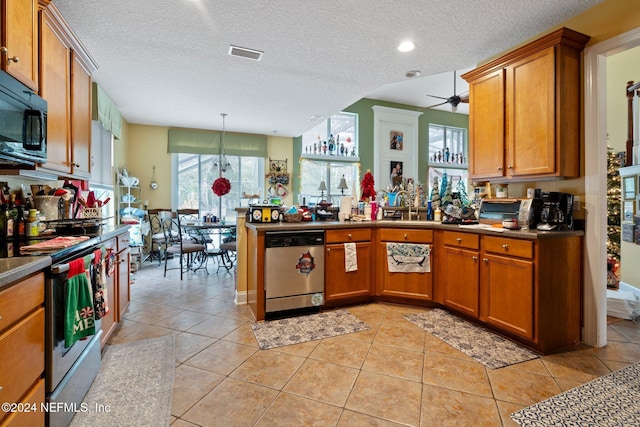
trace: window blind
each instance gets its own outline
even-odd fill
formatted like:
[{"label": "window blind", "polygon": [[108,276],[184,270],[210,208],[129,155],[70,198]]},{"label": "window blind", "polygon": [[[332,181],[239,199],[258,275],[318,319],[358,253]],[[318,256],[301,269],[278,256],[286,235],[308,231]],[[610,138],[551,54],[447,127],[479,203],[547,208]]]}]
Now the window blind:
[{"label": "window blind", "polygon": [[[184,129],[173,128],[168,130],[168,153],[204,154],[215,155],[220,154],[220,146],[223,132],[219,131]],[[225,132],[224,149],[225,154],[234,156],[267,157],[267,136],[263,135],[239,133]]]}]

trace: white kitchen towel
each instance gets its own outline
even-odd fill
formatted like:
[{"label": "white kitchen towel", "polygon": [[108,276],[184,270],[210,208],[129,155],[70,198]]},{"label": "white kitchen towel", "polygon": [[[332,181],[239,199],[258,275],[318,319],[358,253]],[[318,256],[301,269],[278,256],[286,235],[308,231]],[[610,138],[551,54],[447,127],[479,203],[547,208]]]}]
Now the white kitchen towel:
[{"label": "white kitchen towel", "polygon": [[356,243],[344,243],[345,257],[345,272],[357,271],[358,269],[357,258],[357,254]]},{"label": "white kitchen towel", "polygon": [[387,252],[388,272],[401,272],[408,273],[412,272],[425,273],[430,272],[430,246],[424,244],[402,243],[386,243]]}]

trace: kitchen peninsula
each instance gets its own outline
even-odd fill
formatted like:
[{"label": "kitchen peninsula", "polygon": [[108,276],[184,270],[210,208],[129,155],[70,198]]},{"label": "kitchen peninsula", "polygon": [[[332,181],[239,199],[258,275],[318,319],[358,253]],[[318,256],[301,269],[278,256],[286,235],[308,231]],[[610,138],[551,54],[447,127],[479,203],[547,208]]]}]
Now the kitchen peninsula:
[{"label": "kitchen peninsula", "polygon": [[[430,221],[399,221],[384,220],[360,222],[313,222],[265,224],[247,223],[247,250],[248,302],[257,320],[265,320],[265,235],[274,232],[289,232],[324,231],[325,269],[324,308],[343,306],[372,301],[381,301],[430,307],[443,307],[544,353],[552,353],[576,344],[581,340],[582,314],[582,259],[583,231],[500,230],[448,224]],[[426,273],[410,273],[390,272],[387,267],[386,242],[429,244],[430,248],[430,271]],[[356,271],[345,271],[345,243],[355,243],[358,266]]]}]

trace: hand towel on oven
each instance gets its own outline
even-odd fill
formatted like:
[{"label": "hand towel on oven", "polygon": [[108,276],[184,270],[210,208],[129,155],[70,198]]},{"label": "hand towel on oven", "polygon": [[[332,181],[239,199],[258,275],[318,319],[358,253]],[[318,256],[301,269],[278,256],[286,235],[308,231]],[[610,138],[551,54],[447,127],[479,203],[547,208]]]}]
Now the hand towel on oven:
[{"label": "hand towel on oven", "polygon": [[344,243],[345,257],[345,272],[358,271],[357,256],[357,252],[356,243]]},{"label": "hand towel on oven", "polygon": [[101,318],[109,313],[108,298],[106,282],[106,277],[105,260],[103,259],[103,255],[105,248],[94,250],[94,267],[91,272],[93,276],[91,281],[93,290],[94,311],[96,320]]},{"label": "hand towel on oven", "polygon": [[386,243],[388,270],[390,272],[402,272],[407,273],[414,272],[425,273],[430,272],[430,246],[424,244],[402,243]]},{"label": "hand towel on oven", "polygon": [[69,348],[78,340],[86,337],[95,334],[95,328],[93,302],[91,292],[92,292],[88,275],[85,266],[85,258],[80,258],[70,262],[67,277],[66,309],[65,324],[65,348]]}]

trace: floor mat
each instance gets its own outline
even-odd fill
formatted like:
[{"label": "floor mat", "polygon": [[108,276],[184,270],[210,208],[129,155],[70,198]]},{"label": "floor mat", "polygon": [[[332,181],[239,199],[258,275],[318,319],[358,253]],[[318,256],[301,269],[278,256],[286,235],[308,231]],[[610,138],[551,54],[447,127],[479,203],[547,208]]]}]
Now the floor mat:
[{"label": "floor mat", "polygon": [[513,413],[511,417],[518,425],[535,426],[580,426],[617,427],[638,425],[640,418],[640,361],[630,366],[603,376],[553,397],[537,403]]},{"label": "floor mat", "polygon": [[254,323],[251,326],[259,346],[263,350],[315,340],[337,336],[370,329],[368,325],[358,319],[346,310],[336,310],[309,315]]},{"label": "floor mat", "polygon": [[404,315],[405,319],[437,337],[491,369],[495,369],[533,359],[538,358],[539,355],[526,348],[488,330],[460,318],[442,309],[431,309],[425,312]]},{"label": "floor mat", "polygon": [[170,423],[175,365],[175,347],[173,334],[161,337],[108,346],[103,357],[100,370],[83,401],[83,406],[87,411],[79,411],[72,420],[70,426],[103,426],[107,427],[120,426],[166,426]]}]

